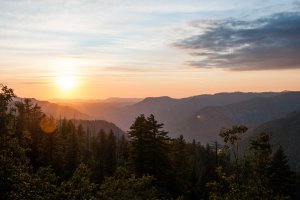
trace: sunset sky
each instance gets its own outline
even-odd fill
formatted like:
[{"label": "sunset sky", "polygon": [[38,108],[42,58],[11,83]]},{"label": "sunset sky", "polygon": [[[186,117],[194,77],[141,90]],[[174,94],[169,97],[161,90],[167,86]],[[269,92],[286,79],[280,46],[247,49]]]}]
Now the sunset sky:
[{"label": "sunset sky", "polygon": [[0,0],[0,82],[14,89],[16,94],[22,97],[34,97],[40,99],[66,98],[97,99],[112,97],[135,97],[160,96],[183,97],[206,93],[241,91],[269,91],[300,90],[300,1],[278,0],[253,0],[249,1],[233,0],[119,0],[64,0]]}]

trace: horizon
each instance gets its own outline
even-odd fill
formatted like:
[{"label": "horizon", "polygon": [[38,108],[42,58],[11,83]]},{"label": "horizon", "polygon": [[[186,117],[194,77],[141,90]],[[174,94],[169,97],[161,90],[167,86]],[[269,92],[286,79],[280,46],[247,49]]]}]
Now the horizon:
[{"label": "horizon", "polygon": [[244,92],[282,91],[287,90],[300,91],[300,59],[298,55],[300,48],[299,42],[300,22],[300,2],[292,0],[260,1],[242,2],[237,0],[217,1],[210,2],[190,0],[184,2],[175,0],[153,1],[138,1],[134,0],[122,1],[84,1],[76,0],[66,1],[62,0],[52,1],[0,1],[1,16],[0,21],[0,79],[2,83],[14,89],[19,96],[43,99],[105,99],[113,96],[124,98],[143,98],[151,96],[169,96],[173,98],[180,98],[202,94],[239,91]]},{"label": "horizon", "polygon": [[173,99],[181,99],[194,97],[198,96],[211,95],[225,94],[242,93],[248,94],[251,93],[277,93],[296,92],[300,92],[300,90],[283,90],[281,91],[260,91],[256,92],[252,91],[233,91],[225,92],[207,93],[197,94],[189,96],[177,97],[168,96],[164,95],[160,96],[155,96],[135,97],[109,97],[101,99],[85,99],[69,98],[63,99],[59,98],[47,99],[41,99],[34,97],[22,97],[18,96],[15,98],[28,99],[33,99],[41,101],[47,101],[55,103],[67,103],[68,101],[71,102],[86,102],[84,101],[93,102],[110,102],[108,101],[115,102],[112,100],[133,100],[131,101],[137,100],[141,100],[141,101],[148,98],[160,98],[165,97]]}]

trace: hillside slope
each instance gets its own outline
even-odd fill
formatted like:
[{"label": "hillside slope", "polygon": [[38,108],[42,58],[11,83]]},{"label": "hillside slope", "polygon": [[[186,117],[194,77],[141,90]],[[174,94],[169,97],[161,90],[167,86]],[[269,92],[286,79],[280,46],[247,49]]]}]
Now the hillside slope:
[{"label": "hillside slope", "polygon": [[[34,104],[38,104],[41,108],[44,113],[55,118],[60,119],[58,118],[77,119],[91,119],[91,117],[89,115],[82,112],[76,109],[69,106],[60,105],[55,103],[53,103],[46,101],[42,101],[32,98],[30,98],[31,102]],[[18,102],[23,102],[25,98],[14,98],[14,99],[13,103]]]},{"label": "hillside slope", "polygon": [[300,133],[300,110],[298,110],[289,114],[285,117],[267,122],[262,124],[253,130],[251,136],[246,140],[248,141],[251,139],[255,138],[258,134],[262,132],[266,132],[271,134],[271,143],[274,144],[274,148],[277,148],[279,144],[282,145],[289,159],[291,165],[295,169],[300,170]]},{"label": "hillside slope", "polygon": [[[106,110],[106,113],[103,119],[114,122],[124,130],[128,130],[130,126],[138,115],[143,114],[147,115],[154,114],[158,121],[163,122],[166,130],[170,131],[171,136],[178,136],[178,132],[179,128],[183,127],[193,114],[203,108],[210,106],[221,106],[239,102],[257,97],[268,97],[276,95],[276,93],[246,93],[236,92],[234,93],[220,93],[212,95],[201,95],[185,98],[180,99],[176,99],[164,96],[162,97],[152,97],[146,98],[142,101],[130,106],[123,107],[119,109],[109,110],[111,111]],[[97,111],[102,113],[102,110]]]},{"label": "hillside slope", "polygon": [[221,128],[232,127],[230,126],[243,124],[250,128],[254,128],[260,124],[268,121],[280,118],[293,111],[300,109],[300,92],[289,92],[283,93],[274,96],[268,97],[260,97],[237,103],[224,106],[220,106],[206,107],[193,114],[186,122],[183,126],[178,129],[173,131],[177,134],[181,133],[191,139],[192,138],[205,142],[209,142],[218,138],[218,134]]}]

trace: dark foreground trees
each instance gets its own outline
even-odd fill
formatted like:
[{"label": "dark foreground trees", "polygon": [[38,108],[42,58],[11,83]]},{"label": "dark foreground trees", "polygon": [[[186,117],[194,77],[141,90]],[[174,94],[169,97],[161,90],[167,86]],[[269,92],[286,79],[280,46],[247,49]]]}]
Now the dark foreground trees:
[{"label": "dark foreground trees", "polygon": [[138,117],[137,116],[136,120],[130,128],[129,134],[130,142],[129,150],[130,150],[129,164],[137,176],[140,177],[145,174],[151,175],[155,177],[157,182],[163,187],[167,187],[171,169],[169,157],[170,149],[170,139],[167,135],[166,131],[162,130],[163,124],[158,123],[155,119],[153,115],[151,115],[147,118],[143,115],[142,115]]},{"label": "dark foreground trees", "polygon": [[[244,156],[239,156],[236,152],[241,139],[240,135],[246,132],[244,126],[229,128],[225,132],[221,131],[220,136],[224,139],[225,147],[224,151],[235,151],[232,155],[233,155],[232,163],[226,171],[222,166],[217,168],[218,178],[214,181],[207,184],[211,188],[210,199],[237,199],[241,200],[254,199],[264,199],[268,200],[275,199],[291,199],[295,198],[294,193],[294,189],[296,178],[295,174],[291,170],[288,164],[288,161],[281,146],[276,150],[275,154],[272,154],[272,146],[270,142],[270,135],[263,132],[259,135],[255,139],[251,140],[249,149]],[[227,148],[231,146],[233,148]]]},{"label": "dark foreground trees", "polygon": [[72,199],[76,200],[85,199],[124,200],[131,199],[218,199],[284,199],[293,198],[295,175],[290,169],[283,149],[279,147],[273,155],[269,135],[263,134],[251,142],[249,151],[242,157],[240,146],[240,137],[247,129],[244,125],[222,130],[221,135],[225,144],[223,149],[213,148],[209,145],[204,146],[195,141],[187,143],[183,136],[172,139],[168,137],[168,133],[163,130],[163,124],[159,123],[152,114],[147,117],[143,115],[138,116],[132,125],[127,135],[122,135],[119,139],[112,131],[107,133],[103,130],[96,134],[92,134],[80,125],[76,127],[72,120],[62,119],[58,120],[43,114],[40,107],[27,100],[15,104],[12,100],[15,96],[12,90],[1,85],[0,100],[0,199],[11,200],[28,199],[49,200]]},{"label": "dark foreground trees", "polygon": [[101,199],[113,200],[118,199],[128,199],[137,200],[142,199],[154,200],[160,198],[157,190],[154,186],[154,181],[155,179],[151,176],[147,175],[143,175],[143,176],[139,178],[132,174],[124,167],[119,167],[113,176],[106,178],[101,187],[98,193],[98,197]]}]

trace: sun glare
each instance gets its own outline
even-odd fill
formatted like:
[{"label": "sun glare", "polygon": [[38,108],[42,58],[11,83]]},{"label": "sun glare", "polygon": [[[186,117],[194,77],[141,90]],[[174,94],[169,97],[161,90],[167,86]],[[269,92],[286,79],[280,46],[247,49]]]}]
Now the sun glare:
[{"label": "sun glare", "polygon": [[65,92],[73,90],[77,85],[78,83],[78,78],[75,74],[79,71],[78,70],[79,61],[74,60],[70,59],[65,59],[67,60],[61,60],[57,61],[56,66],[58,73],[56,77],[56,80],[57,84],[61,90]]},{"label": "sun glare", "polygon": [[70,90],[74,88],[76,84],[76,78],[73,76],[65,75],[58,78],[58,83],[59,85],[62,89],[68,91],[66,90]]}]

